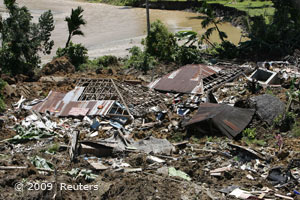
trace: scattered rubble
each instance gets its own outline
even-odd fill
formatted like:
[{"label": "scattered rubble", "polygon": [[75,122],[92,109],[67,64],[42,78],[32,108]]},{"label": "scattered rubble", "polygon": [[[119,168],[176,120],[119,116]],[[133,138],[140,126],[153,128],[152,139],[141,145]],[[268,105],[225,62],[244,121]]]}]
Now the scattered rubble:
[{"label": "scattered rubble", "polygon": [[[30,199],[73,198],[102,199],[259,199],[299,199],[300,163],[299,135],[295,137],[297,129],[281,132],[276,127],[278,116],[285,117],[287,111],[297,113],[295,109],[299,103],[295,95],[298,89],[282,87],[294,78],[286,63],[274,62],[270,65],[262,64],[259,69],[248,66],[223,66],[187,65],[145,86],[135,77],[108,75],[104,72],[100,75],[84,75],[64,76],[60,74],[49,76],[42,76],[37,83],[22,83],[11,81],[5,94],[10,103],[8,109],[0,115],[0,177],[1,199],[11,199],[26,198]],[[19,182],[26,184],[33,182],[42,182],[51,183],[52,190],[29,192],[26,187],[21,191],[15,191],[15,185]],[[58,190],[62,183],[73,185],[87,185],[91,190],[79,191],[75,189],[68,191]],[[254,139],[265,141],[262,146],[250,142]],[[299,122],[299,115],[294,118],[296,127]],[[43,73],[53,74],[55,70]],[[289,75],[282,78],[282,72]],[[251,141],[246,144],[245,137]],[[98,190],[92,190],[96,185]]]}]

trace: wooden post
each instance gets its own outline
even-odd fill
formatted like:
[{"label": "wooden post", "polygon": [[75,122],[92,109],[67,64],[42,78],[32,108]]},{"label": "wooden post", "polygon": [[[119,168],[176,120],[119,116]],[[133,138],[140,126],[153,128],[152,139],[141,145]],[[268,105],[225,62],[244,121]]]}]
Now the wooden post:
[{"label": "wooden post", "polygon": [[150,21],[149,6],[149,0],[146,0],[146,9],[147,23],[147,37],[149,35],[150,31]]}]

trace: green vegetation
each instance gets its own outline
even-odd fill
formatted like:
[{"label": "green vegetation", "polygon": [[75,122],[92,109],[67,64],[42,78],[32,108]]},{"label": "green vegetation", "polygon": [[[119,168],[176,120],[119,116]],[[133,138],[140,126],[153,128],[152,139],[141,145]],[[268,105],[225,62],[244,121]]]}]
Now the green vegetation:
[{"label": "green vegetation", "polygon": [[238,0],[235,2],[231,0],[209,0],[206,2],[210,4],[215,3],[222,4],[222,5],[235,8],[239,10],[247,12],[248,15],[252,17],[254,16],[258,16],[262,15],[267,16],[273,16],[275,9],[274,9],[272,1],[262,1],[256,0],[258,1],[248,0],[244,0],[242,1]]},{"label": "green vegetation", "polygon": [[298,6],[295,5],[295,1],[291,0],[282,1],[280,0],[272,0],[275,9],[274,16],[270,20],[269,24],[266,23],[263,16],[258,16],[252,19],[252,21],[245,27],[249,27],[247,31],[248,32],[247,36],[249,40],[240,44],[239,48],[241,54],[240,58],[247,58],[251,57],[253,59],[279,59],[287,55],[291,55],[300,45],[300,14]]},{"label": "green vegetation", "polygon": [[247,145],[254,144],[262,146],[263,146],[267,143],[265,141],[256,139],[257,135],[256,128],[246,128],[242,133],[243,137],[242,139]]},{"label": "green vegetation", "polygon": [[111,66],[118,66],[119,64],[118,58],[116,56],[108,55],[104,55],[106,56],[102,56],[96,59],[95,60],[95,61],[98,66],[106,68],[106,67]]},{"label": "green vegetation", "polygon": [[18,124],[15,128],[17,134],[12,138],[8,140],[10,141],[8,142],[15,143],[21,143],[26,142],[32,140],[38,140],[42,138],[50,137],[55,136],[55,133],[51,131],[38,128],[31,126],[27,128],[23,126],[19,125]]},{"label": "green vegetation", "polygon": [[[145,73],[156,65],[158,61],[165,63],[175,62],[179,64],[201,63],[202,60],[199,48],[199,43],[197,33],[192,31],[183,31],[179,32],[175,35],[169,32],[166,26],[159,20],[152,23],[149,34],[146,38],[142,43],[144,46],[144,50],[142,50],[138,47],[133,47],[130,51],[131,55],[126,63],[126,67],[132,67],[141,70]],[[181,41],[179,40],[184,40],[185,42],[182,46],[178,45],[177,41]]]},{"label": "green vegetation", "polygon": [[176,51],[175,58],[176,62],[182,65],[196,63],[201,63],[203,62],[199,49],[200,42],[198,40],[198,36],[197,32],[191,31],[180,31],[175,34],[175,38],[176,38],[178,42],[182,40],[186,42],[181,46],[178,45],[176,49]]},{"label": "green vegetation", "polygon": [[158,20],[154,22],[152,22],[150,27],[150,31],[144,42],[145,46],[145,51],[152,56],[163,62],[170,62],[175,61],[175,54],[177,46],[176,40],[174,35],[168,31],[167,27],[160,21]]},{"label": "green vegetation", "polygon": [[8,11],[8,18],[2,19],[2,17],[0,22],[1,44],[0,57],[2,72],[6,73],[10,73],[13,75],[19,74],[23,74],[32,75],[35,68],[37,68],[40,63],[40,57],[38,53],[41,51],[45,54],[50,54],[52,48],[54,44],[53,40],[50,41],[51,33],[54,29],[53,20],[53,16],[50,10],[42,14],[39,18],[38,23],[33,23],[32,21],[33,17],[31,15],[29,11],[26,7],[18,7],[15,2],[15,0],[5,0],[4,3]]},{"label": "green vegetation", "polygon": [[73,44],[71,41],[72,37],[76,35],[84,36],[84,33],[80,30],[81,26],[86,24],[86,22],[83,18],[82,12],[84,11],[80,6],[75,9],[76,10],[72,9],[70,17],[66,16],[65,21],[67,22],[68,28],[68,38],[66,43],[65,48],[58,48],[57,52],[56,53],[57,57],[66,56],[70,59],[70,62],[74,65],[76,70],[79,70],[81,65],[87,62],[88,60],[88,50],[81,44]]},{"label": "green vegetation", "polygon": [[68,31],[69,33],[65,48],[67,48],[71,40],[72,36],[78,35],[83,36],[84,36],[84,34],[81,30],[80,28],[81,26],[86,24],[86,22],[83,18],[82,12],[83,14],[83,10],[84,11],[80,6],[75,9],[76,10],[72,9],[70,17],[66,17],[65,20],[67,22],[68,26]]},{"label": "green vegetation", "polygon": [[288,131],[292,129],[294,124],[296,120],[296,114],[292,112],[287,112],[282,115],[280,115],[275,118],[273,124],[274,122],[274,127],[277,128],[278,128],[282,131]]},{"label": "green vegetation", "polygon": [[[201,40],[204,40],[210,43],[209,40],[210,37],[214,31],[217,31],[220,39],[223,42],[225,42],[225,39],[228,37],[226,33],[220,30],[219,26],[222,22],[222,20],[216,16],[215,11],[209,6],[204,2],[200,12],[201,12],[206,15],[203,17],[203,21],[201,23],[202,28],[205,29],[207,28],[206,32],[202,35]],[[208,28],[211,24],[213,26],[209,28]]]},{"label": "green vegetation", "polygon": [[172,135],[170,139],[170,141],[174,142],[177,143],[175,142],[180,142],[184,140],[185,134],[186,133],[180,132],[176,132],[173,134]]},{"label": "green vegetation", "polygon": [[5,106],[6,107],[3,99],[4,99],[2,92],[5,86],[6,82],[1,79],[0,80],[0,112],[3,112],[5,110]]},{"label": "green vegetation", "polygon": [[300,137],[300,122],[299,121],[295,123],[292,130],[292,135],[295,137]]},{"label": "green vegetation", "polygon": [[105,55],[92,60],[88,60],[88,61],[80,65],[79,68],[80,71],[89,71],[89,70],[93,71],[105,68],[112,66],[119,66],[121,64],[116,56],[109,55]]},{"label": "green vegetation", "polygon": [[145,51],[143,51],[138,47],[134,46],[130,51],[131,56],[130,57],[127,61],[126,64],[127,67],[130,67],[138,69],[144,72],[145,73],[147,73],[148,70],[154,67],[157,63],[157,62],[154,57],[149,54]]},{"label": "green vegetation", "polygon": [[88,51],[83,45],[79,44],[73,44],[71,41],[68,46],[69,47],[62,48],[58,48],[57,52],[56,53],[57,57],[66,56],[70,59],[70,62],[74,65],[76,70],[79,70],[79,66],[82,64],[87,62],[88,58],[87,53],[88,55]]},{"label": "green vegetation", "polygon": [[50,154],[54,154],[59,151],[60,145],[56,143],[54,144],[45,151]]},{"label": "green vegetation", "polygon": [[[214,26],[208,29],[201,37],[205,42],[211,45],[214,50],[215,56],[223,58],[234,58],[247,59],[251,58],[252,61],[270,59],[280,59],[287,55],[291,55],[300,45],[300,16],[299,7],[295,5],[295,1],[291,0],[284,1],[278,0],[267,1],[266,4],[273,5],[274,10],[274,15],[268,17],[268,21],[264,20],[266,19],[264,15],[259,15],[249,18],[245,18],[243,22],[246,33],[244,36],[248,38],[249,40],[242,42],[237,46],[225,41],[226,37],[218,28],[218,23],[222,22],[218,19],[212,10],[209,5],[203,4],[206,6],[201,10],[206,15],[205,19],[206,23],[202,22],[203,29],[208,26],[204,26],[209,22]],[[219,45],[211,44],[209,37],[213,31],[218,31],[220,37],[223,42]],[[264,2],[258,2],[252,6],[257,6]],[[214,3],[219,2],[221,1],[214,1]],[[235,5],[239,5],[238,1]]]},{"label": "green vegetation", "polygon": [[243,137],[247,137],[249,139],[255,139],[257,135],[256,130],[256,128],[246,128],[243,132]]}]

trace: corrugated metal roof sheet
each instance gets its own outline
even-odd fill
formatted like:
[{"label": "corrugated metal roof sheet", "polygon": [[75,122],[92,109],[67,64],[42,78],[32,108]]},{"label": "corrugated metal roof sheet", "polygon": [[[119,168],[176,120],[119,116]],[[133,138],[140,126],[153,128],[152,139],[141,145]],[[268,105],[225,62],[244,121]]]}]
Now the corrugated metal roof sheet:
[{"label": "corrugated metal roof sheet", "polygon": [[186,65],[166,75],[159,79],[154,81],[147,86],[152,89],[153,88],[157,90],[163,91],[170,92],[189,93],[200,94],[203,92],[202,90],[201,79],[203,79],[219,72],[223,68],[215,66],[210,66],[198,64],[189,64],[191,65]]},{"label": "corrugated metal roof sheet", "polygon": [[201,103],[197,114],[193,116],[191,120],[187,122],[184,126],[189,126],[197,124],[197,130],[200,130],[201,133],[206,134],[218,133],[220,132],[227,136],[227,137],[232,138],[238,135],[251,121],[254,114],[255,110],[251,109],[247,109],[229,106],[230,105],[221,104],[203,103],[202,105]]},{"label": "corrugated metal roof sheet", "polygon": [[[95,115],[102,116],[106,116],[114,104],[116,102],[113,100],[101,100],[97,101],[72,101],[67,104],[66,105],[59,114],[59,116],[73,116],[72,114],[72,110],[74,110],[74,108],[88,109],[88,111],[86,115],[91,116],[97,116]],[[101,108],[98,107],[101,105]]]},{"label": "corrugated metal roof sheet", "polygon": [[97,115],[102,116],[106,116],[109,112],[115,102],[114,100],[109,100],[87,101],[77,101],[77,100],[83,91],[85,87],[76,87],[75,89],[65,94],[66,93],[55,92],[51,91],[45,101],[35,105],[32,109],[38,112],[45,113],[47,110],[57,116],[76,116],[80,115],[85,116],[83,115],[93,116]]},{"label": "corrugated metal roof sheet", "polygon": [[61,109],[61,106],[58,105],[64,105],[60,103],[65,96],[65,94],[63,93],[50,91],[50,92],[44,101],[39,103],[35,105],[34,105],[32,109],[39,112],[43,113],[47,112],[45,111],[55,112],[57,108]]}]

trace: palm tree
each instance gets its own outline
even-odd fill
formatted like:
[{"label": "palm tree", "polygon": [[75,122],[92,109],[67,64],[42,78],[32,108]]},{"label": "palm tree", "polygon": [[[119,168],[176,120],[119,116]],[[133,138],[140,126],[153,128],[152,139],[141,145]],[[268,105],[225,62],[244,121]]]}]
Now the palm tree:
[{"label": "palm tree", "polygon": [[66,48],[67,48],[69,44],[72,37],[72,36],[76,35],[80,35],[84,36],[84,33],[80,30],[80,26],[86,24],[86,22],[83,18],[82,12],[84,11],[80,6],[75,9],[76,10],[72,9],[71,15],[70,17],[66,17],[65,20],[66,21],[68,25],[68,29],[69,33],[68,39],[66,44]]},{"label": "palm tree", "polygon": [[227,37],[228,37],[226,33],[220,30],[218,26],[219,25],[222,23],[221,19],[217,18],[214,12],[208,5],[204,3],[202,10],[202,12],[206,15],[203,17],[203,21],[201,22],[202,28],[206,29],[208,26],[213,25],[213,27],[207,29],[203,36],[202,37],[202,41],[203,39],[210,43],[209,40],[209,39],[211,35],[214,31],[217,31],[222,42],[224,42]]}]

